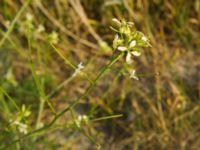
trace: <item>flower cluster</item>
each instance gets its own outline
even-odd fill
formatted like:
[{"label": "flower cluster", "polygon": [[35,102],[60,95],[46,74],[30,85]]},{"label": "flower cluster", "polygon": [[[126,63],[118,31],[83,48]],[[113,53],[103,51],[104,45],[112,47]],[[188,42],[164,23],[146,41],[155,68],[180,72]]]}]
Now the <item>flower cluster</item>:
[{"label": "flower cluster", "polygon": [[13,122],[13,125],[17,125],[16,126],[20,133],[27,134],[28,132],[28,126],[24,123],[20,122],[16,120],[16,121]]},{"label": "flower cluster", "polygon": [[133,28],[134,23],[130,22],[126,22],[125,20],[120,21],[115,18],[112,20],[118,25],[118,29],[111,28],[113,29],[117,32],[115,36],[115,38],[113,42],[113,48],[122,52],[126,52],[126,62],[129,64],[133,63],[132,56],[136,56],[136,57],[141,55],[141,48],[143,47],[147,47],[151,46],[149,42],[149,40],[143,33],[138,31]]},{"label": "flower cluster", "polygon": [[48,38],[49,42],[53,44],[57,44],[59,40],[58,35],[59,34],[55,31],[52,31],[48,36]]},{"label": "flower cluster", "polygon": [[75,121],[76,124],[79,129],[83,124],[87,124],[89,121],[89,120],[88,116],[84,115],[79,115],[77,119]]},{"label": "flower cluster", "polygon": [[16,128],[20,133],[27,134],[28,132],[28,126],[26,121],[25,120],[31,115],[31,111],[29,111],[29,108],[28,110],[24,104],[23,104],[21,108],[20,112],[18,112],[17,116],[14,116],[16,117],[10,119],[9,121],[11,126],[9,127],[14,128]]},{"label": "flower cluster", "polygon": [[[32,13],[28,12],[25,16],[23,21],[19,22],[19,28],[18,28],[21,34],[22,33],[26,35],[29,34],[31,35],[33,39],[38,40],[42,40],[40,39],[44,40],[44,39],[50,43],[55,44],[57,44],[58,43],[60,39],[59,38],[58,32],[54,31],[55,30],[48,32],[47,31],[45,27],[45,24],[41,23],[36,25],[34,22],[36,18]],[[4,25],[7,29],[10,25],[10,21],[9,20],[5,22]],[[28,34],[27,32],[28,30]],[[30,34],[29,32],[30,30]]]},{"label": "flower cluster", "polygon": [[[150,47],[149,39],[141,32],[136,30],[134,27],[134,23],[132,22],[126,22],[125,20],[119,21],[118,19],[114,18],[113,20],[116,24],[117,25],[117,29],[112,27],[110,28],[116,32],[116,33],[115,37],[113,41],[113,46],[114,50],[117,50],[121,52],[124,52],[126,56],[126,62],[128,65],[132,64],[133,60],[133,56],[137,57],[141,55],[141,48],[146,47]],[[131,74],[131,78],[138,79],[135,75],[135,71],[134,70],[129,74]]]},{"label": "flower cluster", "polygon": [[82,72],[81,71],[84,67],[82,62],[80,62],[75,70],[75,71],[72,76],[75,77],[78,73]]}]

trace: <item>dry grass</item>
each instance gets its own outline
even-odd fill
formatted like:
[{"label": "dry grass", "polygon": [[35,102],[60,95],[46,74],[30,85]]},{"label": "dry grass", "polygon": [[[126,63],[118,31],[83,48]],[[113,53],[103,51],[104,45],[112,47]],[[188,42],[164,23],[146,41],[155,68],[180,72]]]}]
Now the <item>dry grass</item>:
[{"label": "dry grass", "polygon": [[[74,66],[82,62],[85,66],[84,71],[90,79],[94,79],[102,66],[107,63],[112,54],[111,45],[114,33],[110,29],[112,17],[121,18],[135,22],[135,26],[150,37],[152,48],[145,49],[141,57],[135,59],[134,64],[140,79],[136,81],[122,75],[123,68],[122,61],[118,62],[98,83],[89,96],[81,101],[75,108],[75,114],[87,114],[91,119],[117,114],[124,114],[121,118],[92,122],[84,127],[84,131],[95,139],[95,141],[101,144],[102,149],[116,150],[143,149],[182,149],[200,149],[200,127],[199,123],[200,111],[200,47],[199,32],[200,26],[200,4],[198,0],[190,1],[179,0],[175,1],[149,0],[151,1],[129,0],[67,0],[47,1],[33,0],[15,21],[14,18],[26,1],[20,0],[1,0],[0,5],[0,84],[11,97],[15,99],[18,105],[26,104],[31,110],[30,124],[34,129],[38,112],[41,96],[36,87],[32,77],[27,40],[28,36],[26,25],[26,13],[30,13],[34,16],[33,21],[34,26],[31,38],[32,53],[31,57],[35,66],[36,78],[40,81],[45,94],[48,95],[56,111],[60,112],[89,86],[88,78],[84,74],[71,79],[74,69],[67,64],[69,60]],[[95,145],[89,141],[83,133],[73,128],[64,128],[55,125],[46,132],[40,133],[34,141],[34,137],[26,138],[15,145],[11,149],[19,148],[24,149],[59,149],[94,149]],[[8,144],[11,138],[16,139],[12,134],[4,130],[7,126],[10,117],[16,112],[5,95],[0,93],[1,112],[0,117],[0,149]],[[52,120],[53,114],[46,104],[40,120],[45,124]],[[58,33],[58,41],[55,45],[62,54],[58,55],[50,44],[51,39],[50,34],[53,30]],[[65,124],[72,119],[70,112],[58,120],[56,124]],[[41,23],[45,27],[45,31],[40,33],[36,30]],[[11,25],[7,28],[10,20]],[[102,41],[107,42],[105,46]],[[61,55],[68,60],[64,60]]]}]

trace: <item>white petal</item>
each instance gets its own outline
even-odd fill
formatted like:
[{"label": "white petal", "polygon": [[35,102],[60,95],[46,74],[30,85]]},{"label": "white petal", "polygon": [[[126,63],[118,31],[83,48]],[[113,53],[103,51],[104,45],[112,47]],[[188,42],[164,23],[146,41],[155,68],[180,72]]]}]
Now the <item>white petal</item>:
[{"label": "white petal", "polygon": [[82,62],[81,61],[78,65],[79,70],[80,69],[83,69],[84,67]]},{"label": "white petal", "polygon": [[127,22],[128,25],[133,26],[135,24],[132,22]]},{"label": "white petal", "polygon": [[41,24],[40,24],[37,29],[36,32],[41,33],[41,32],[45,31],[45,27]]},{"label": "white petal", "polygon": [[31,13],[27,13],[26,15],[26,19],[29,21],[32,21],[33,19],[33,15]]},{"label": "white petal", "polygon": [[118,48],[116,48],[120,51],[126,51],[128,49],[126,47],[122,46],[118,46]]},{"label": "white petal", "polygon": [[112,21],[117,23],[117,24],[121,25],[121,23],[118,19],[114,18],[113,17]]},{"label": "white petal", "polygon": [[145,42],[148,40],[144,35],[141,39]]},{"label": "white petal", "polygon": [[135,56],[140,56],[141,54],[141,52],[136,51],[132,51],[134,52],[130,52]]},{"label": "white petal", "polygon": [[130,78],[132,78],[136,80],[138,80],[140,79],[136,76],[135,71],[136,70],[133,70],[130,75]]},{"label": "white petal", "polygon": [[80,72],[84,67],[82,62],[80,62],[75,70],[75,71],[72,75],[74,78],[79,72],[80,74]]},{"label": "white petal", "polygon": [[131,59],[131,53],[127,53],[126,57],[126,61],[129,65],[130,64],[134,61]]},{"label": "white petal", "polygon": [[131,41],[131,42],[129,46],[131,48],[136,46],[136,41],[135,40]]},{"label": "white petal", "polygon": [[117,41],[119,37],[118,34],[116,34],[114,40]]}]

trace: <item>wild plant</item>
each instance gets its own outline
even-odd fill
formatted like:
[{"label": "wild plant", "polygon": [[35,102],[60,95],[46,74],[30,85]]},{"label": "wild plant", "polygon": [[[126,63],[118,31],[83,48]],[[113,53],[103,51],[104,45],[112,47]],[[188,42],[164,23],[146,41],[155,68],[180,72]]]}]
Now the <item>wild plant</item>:
[{"label": "wild plant", "polygon": [[[151,47],[150,42],[146,35],[136,29],[133,22],[128,22],[123,19],[121,21],[115,18],[114,17],[113,21],[115,25],[110,28],[115,32],[115,34],[112,46],[113,50],[112,55],[109,60],[107,64],[103,67],[101,69],[94,79],[90,79],[87,73],[84,72],[84,65],[82,62],[76,66],[71,63],[68,59],[64,57],[58,48],[55,47],[58,42],[58,36],[56,32],[53,32],[47,36],[48,41],[58,55],[70,66],[74,69],[74,73],[71,76],[71,78],[81,75],[87,78],[90,83],[89,87],[79,96],[70,104],[66,104],[66,108],[59,112],[56,111],[49,98],[53,95],[54,92],[47,96],[44,92],[40,82],[37,77],[34,65],[31,56],[32,51],[31,48],[31,35],[33,27],[31,14],[28,14],[27,17],[26,26],[28,26],[28,33],[29,57],[31,72],[37,88],[41,96],[39,109],[38,116],[36,121],[35,128],[29,123],[28,119],[32,113],[28,110],[24,104],[20,109],[15,102],[4,90],[5,89],[0,88],[1,92],[6,95],[17,109],[18,113],[10,120],[9,125],[6,129],[9,132],[15,132],[17,135],[14,140],[10,142],[9,146],[15,144],[19,146],[18,143],[29,137],[33,137],[33,141],[37,140],[38,135],[46,133],[53,128],[57,121],[60,118],[67,112],[71,112],[71,115],[73,119],[71,122],[67,122],[62,128],[67,128],[78,129],[82,133],[92,142],[99,147],[100,146],[96,140],[84,130],[84,126],[91,124],[96,121],[115,118],[122,117],[122,114],[118,114],[109,116],[105,116],[98,118],[91,118],[85,114],[77,116],[74,112],[74,107],[82,100],[88,97],[91,92],[98,82],[113,66],[116,63],[121,59],[125,59],[124,64],[125,69],[129,75],[130,78],[138,80],[140,79],[137,76],[133,65],[134,63],[134,57],[138,57],[142,54],[141,48]],[[54,115],[54,117],[51,122],[46,124],[41,122],[41,117],[45,104],[47,104]],[[45,31],[44,26],[40,25],[37,30],[37,32],[41,32]],[[59,90],[61,85],[54,90]],[[5,149],[9,147],[8,146],[3,148]]]}]

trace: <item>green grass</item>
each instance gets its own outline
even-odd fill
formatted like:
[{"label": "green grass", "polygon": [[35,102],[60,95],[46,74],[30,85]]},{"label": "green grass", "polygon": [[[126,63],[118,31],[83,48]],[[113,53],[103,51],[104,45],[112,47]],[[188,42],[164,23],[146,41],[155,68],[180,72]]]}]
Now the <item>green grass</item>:
[{"label": "green grass", "polygon": [[[200,45],[199,36],[200,4],[198,0],[190,1],[179,0],[175,1],[152,0],[148,1],[133,0],[81,0],[33,1],[29,0],[23,1],[11,1],[1,0],[0,5],[0,125],[0,149],[28,149],[93,149],[101,147],[103,149],[176,149],[199,149],[200,145],[199,125],[200,109],[200,86],[199,71],[200,65],[199,61]],[[113,57],[112,44],[115,32],[109,28],[114,25],[111,18],[124,19],[135,22],[135,27],[150,38],[151,48],[141,49],[142,53],[141,57],[134,57],[134,62],[130,65],[125,64],[124,56],[118,55],[124,58]],[[139,81],[130,79],[127,70],[135,68]],[[84,67],[77,76],[72,76],[81,61]],[[24,134],[20,129],[27,128],[28,133]],[[44,26],[45,30],[39,29],[40,25]],[[85,119],[79,117],[84,115],[88,116]],[[25,123],[25,127],[17,122]]]}]

